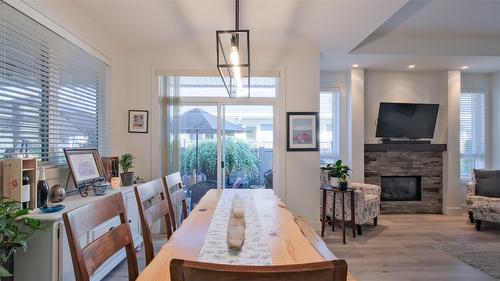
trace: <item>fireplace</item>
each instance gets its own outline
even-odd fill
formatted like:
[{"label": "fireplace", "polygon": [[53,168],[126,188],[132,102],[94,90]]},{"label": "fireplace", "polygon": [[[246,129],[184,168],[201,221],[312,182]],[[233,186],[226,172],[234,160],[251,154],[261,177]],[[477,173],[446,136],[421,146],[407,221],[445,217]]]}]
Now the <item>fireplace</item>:
[{"label": "fireplace", "polygon": [[412,214],[419,213],[442,213],[443,187],[443,153],[446,149],[446,145],[438,144],[365,144],[365,182],[369,184],[375,184],[381,186],[382,190],[381,197],[381,212],[384,213]]},{"label": "fireplace", "polygon": [[381,176],[381,201],[421,201],[421,176]]}]

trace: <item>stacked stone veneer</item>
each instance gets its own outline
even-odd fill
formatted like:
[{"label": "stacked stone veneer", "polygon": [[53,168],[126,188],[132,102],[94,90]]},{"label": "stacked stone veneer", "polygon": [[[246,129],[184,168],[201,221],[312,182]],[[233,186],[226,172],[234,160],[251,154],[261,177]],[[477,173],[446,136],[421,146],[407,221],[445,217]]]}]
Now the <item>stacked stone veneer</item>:
[{"label": "stacked stone veneer", "polygon": [[442,213],[443,173],[443,161],[442,152],[432,151],[385,151],[381,152],[365,151],[365,183],[381,185],[381,176],[421,176],[421,201],[381,201],[381,213]]}]

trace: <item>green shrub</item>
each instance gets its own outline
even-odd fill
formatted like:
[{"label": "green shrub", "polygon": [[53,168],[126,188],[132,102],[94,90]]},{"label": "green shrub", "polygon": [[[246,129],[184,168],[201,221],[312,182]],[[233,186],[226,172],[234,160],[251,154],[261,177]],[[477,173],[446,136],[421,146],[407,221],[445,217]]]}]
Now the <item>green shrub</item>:
[{"label": "green shrub", "polygon": [[[232,173],[239,173],[245,176],[245,183],[253,182],[259,179],[259,168],[260,162],[251,145],[242,140],[230,138],[226,138],[225,149],[225,164],[226,180]],[[215,179],[217,175],[217,142],[212,140],[203,141],[198,143],[198,159],[199,163],[198,170],[206,174],[207,178]],[[196,167],[196,145],[192,144],[181,152],[181,170],[183,174],[192,173]]]}]

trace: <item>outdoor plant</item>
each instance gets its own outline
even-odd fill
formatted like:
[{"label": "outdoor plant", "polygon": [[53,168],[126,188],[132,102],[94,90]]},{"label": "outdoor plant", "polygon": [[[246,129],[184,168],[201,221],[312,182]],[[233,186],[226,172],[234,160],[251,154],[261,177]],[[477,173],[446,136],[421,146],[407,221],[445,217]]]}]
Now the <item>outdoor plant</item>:
[{"label": "outdoor plant", "polygon": [[340,183],[346,183],[349,176],[349,172],[352,170],[348,166],[343,164],[342,160],[339,160],[334,163],[327,164],[326,168],[325,166],[320,169],[327,171],[329,177],[338,178]]},{"label": "outdoor plant", "polygon": [[5,198],[1,198],[0,201],[0,278],[8,277],[12,275],[3,265],[8,261],[9,257],[13,256],[18,248],[22,248],[25,251],[27,251],[27,239],[35,232],[42,229],[41,222],[38,220],[27,217],[24,216],[28,214],[29,209],[23,209],[21,203],[16,201],[10,201]]},{"label": "outdoor plant", "polygon": [[130,153],[124,153],[120,158],[119,163],[124,173],[128,173],[130,169],[134,167],[133,164],[134,156]]},{"label": "outdoor plant", "polygon": [[[244,141],[227,137],[225,147],[225,158],[224,162],[226,175],[226,180],[232,173],[238,173],[245,176],[244,182],[248,183],[259,178],[259,174],[258,174],[260,162],[251,145]],[[216,141],[209,140],[209,141],[200,142],[198,146],[198,170],[206,174],[207,178],[212,179],[217,178],[217,145]],[[181,169],[184,174],[193,172],[196,168],[196,145],[189,145],[181,154]]]}]

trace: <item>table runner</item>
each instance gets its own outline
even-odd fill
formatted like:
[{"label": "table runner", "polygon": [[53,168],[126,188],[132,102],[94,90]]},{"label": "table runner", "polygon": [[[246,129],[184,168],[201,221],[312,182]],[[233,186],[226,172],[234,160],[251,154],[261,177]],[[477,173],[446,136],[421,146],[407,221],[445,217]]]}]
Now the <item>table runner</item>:
[{"label": "table runner", "polygon": [[[252,265],[272,265],[272,260],[269,247],[263,237],[263,229],[251,190],[233,189],[225,189],[222,193],[216,207],[209,229],[198,257],[198,261],[223,264]],[[227,231],[232,201],[236,192],[243,199],[245,207],[245,222],[246,226],[245,233],[245,241],[241,251],[233,251],[228,249],[227,242]]]}]

